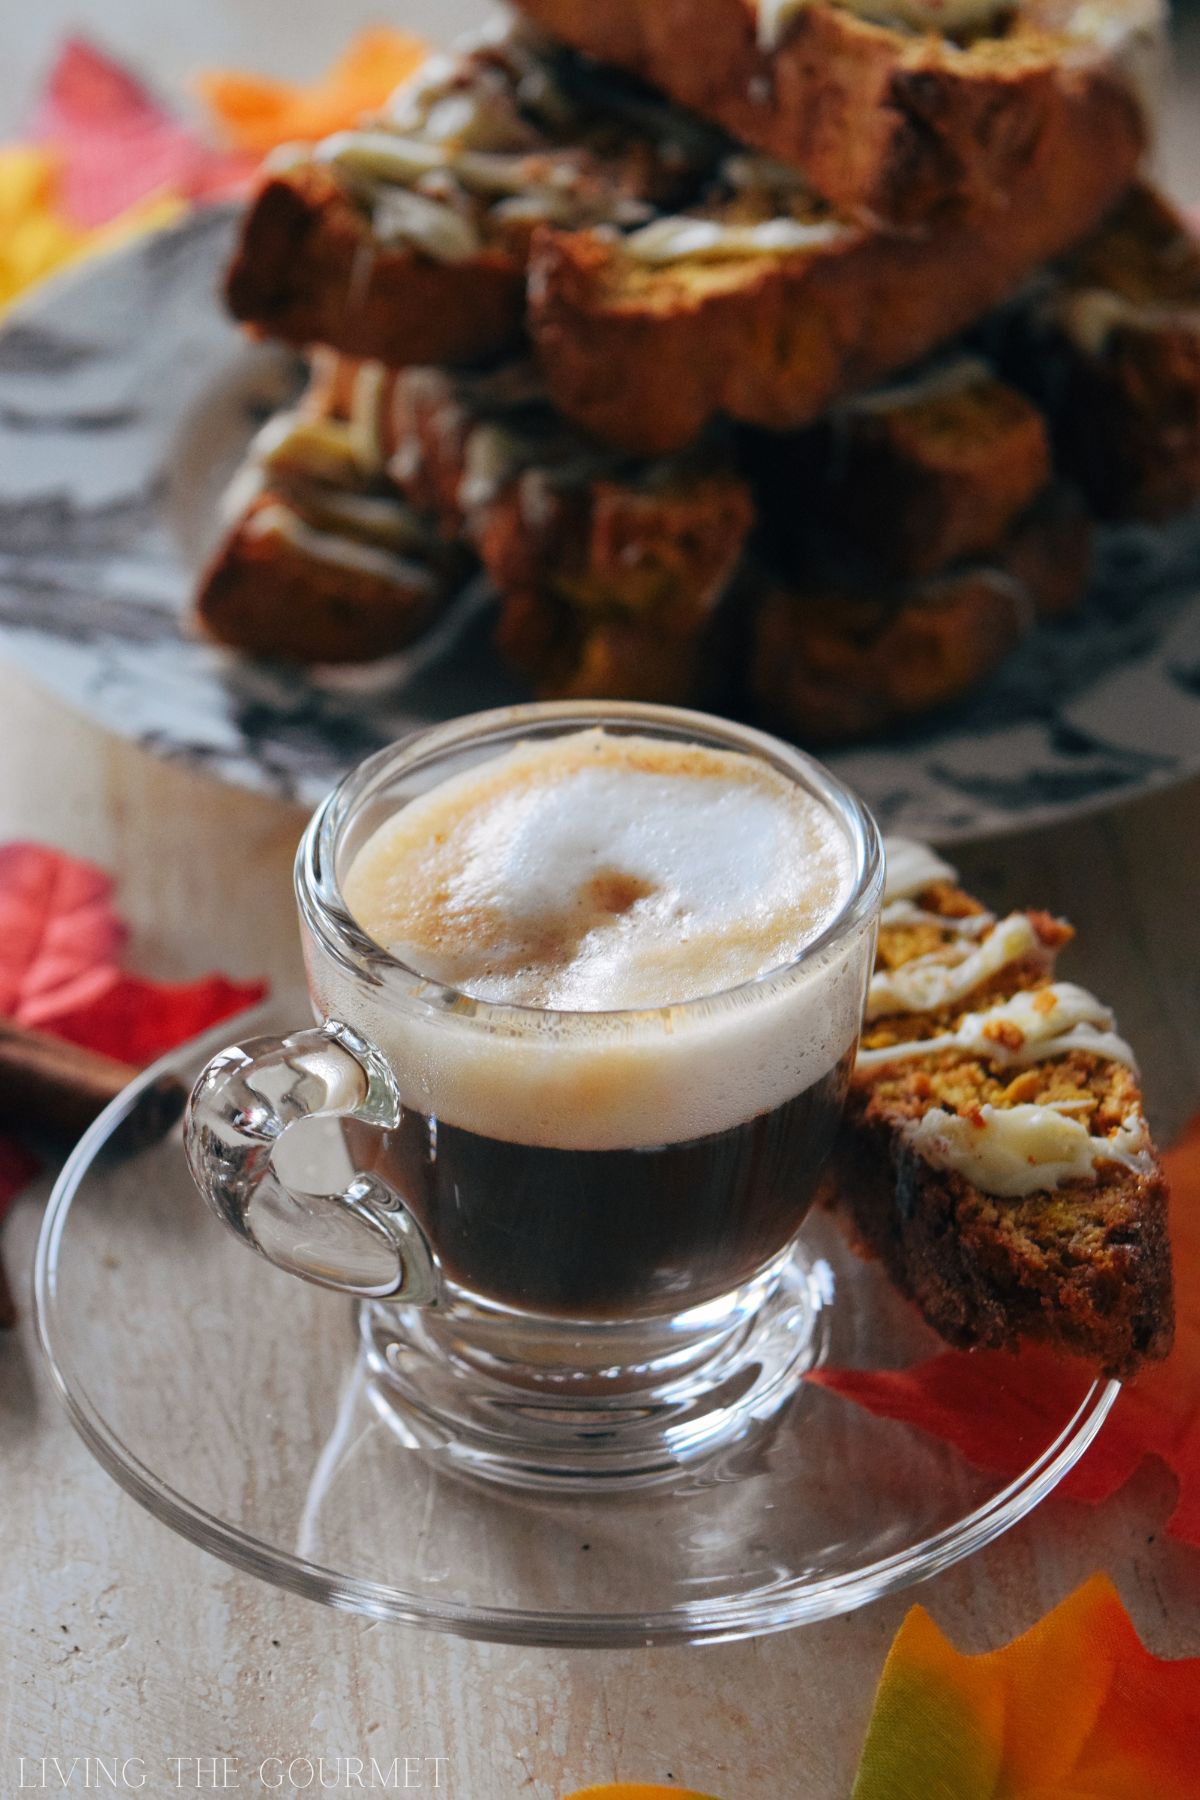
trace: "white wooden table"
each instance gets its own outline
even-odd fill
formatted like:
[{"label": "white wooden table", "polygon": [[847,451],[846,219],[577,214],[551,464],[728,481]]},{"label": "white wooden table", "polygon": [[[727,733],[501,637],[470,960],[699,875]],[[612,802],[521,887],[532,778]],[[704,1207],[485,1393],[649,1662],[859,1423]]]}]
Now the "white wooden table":
[{"label": "white wooden table", "polygon": [[[289,1795],[300,1788],[262,1786],[256,1772],[267,1758],[412,1758],[410,1778],[464,1800],[554,1800],[575,1786],[621,1777],[680,1782],[734,1800],[845,1800],[884,1652],[911,1598],[919,1597],[962,1646],[988,1649],[1019,1631],[1097,1567],[1111,1571],[1147,1643],[1162,1655],[1200,1650],[1200,1558],[1162,1537],[1172,1481],[1151,1469],[1098,1513],[1055,1501],[989,1550],[911,1595],[830,1623],[760,1642],[700,1650],[569,1653],[478,1646],[332,1613],[237,1574],[175,1538],[116,1488],[75,1438],[38,1362],[25,1290],[21,1331],[0,1343],[0,1797],[9,1800],[31,1781],[62,1789],[49,1757],[141,1758],[145,1795],[214,1790],[211,1758],[235,1758],[242,1793]],[[121,907],[134,927],[131,966],[178,979],[214,967],[290,987],[300,978],[289,871],[301,815],[157,762],[104,734],[0,668],[0,841],[27,834],[99,860],[116,874]],[[1156,1127],[1169,1134],[1200,1101],[1200,784],[1068,826],[970,848],[958,858],[970,882],[995,903],[1038,903],[1068,913],[1081,929],[1069,973],[1113,1000],[1141,1057]],[[0,69],[31,70],[65,20],[94,19],[111,42],[171,76],[205,58],[230,57],[296,70],[320,60],[373,5],[153,5],[150,0],[44,0],[38,9],[5,8],[0,23]],[[3,1240],[10,1269],[25,1279],[47,1182],[19,1201]],[[1176,111],[1167,144],[1182,167],[1196,123]],[[1200,155],[1175,185],[1200,200]]]}]

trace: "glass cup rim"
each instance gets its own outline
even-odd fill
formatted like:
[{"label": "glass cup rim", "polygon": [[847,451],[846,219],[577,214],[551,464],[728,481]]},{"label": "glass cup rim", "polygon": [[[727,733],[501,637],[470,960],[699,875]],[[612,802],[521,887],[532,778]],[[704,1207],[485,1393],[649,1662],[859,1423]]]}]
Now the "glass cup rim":
[{"label": "glass cup rim", "polygon": [[[551,1022],[563,1027],[680,1017],[775,994],[820,957],[860,929],[881,906],[884,882],[884,850],[877,822],[863,801],[815,757],[757,728],[700,711],[641,702],[600,700],[521,703],[459,716],[439,724],[419,727],[355,764],[318,806],[300,840],[295,863],[295,892],[302,921],[328,956],[348,973],[375,986],[394,981],[404,983],[403,1002],[436,1000],[439,1009],[489,1024],[525,1030]],[[661,728],[714,746],[755,754],[817,795],[843,824],[856,859],[855,876],[845,900],[828,924],[789,960],[735,985],[691,998],[645,1007],[565,1009],[483,999],[422,973],[368,936],[346,905],[337,876],[337,853],[342,834],[369,793],[410,764],[448,754],[498,735],[516,742],[526,728],[536,734],[543,727],[584,728],[588,725]]]}]

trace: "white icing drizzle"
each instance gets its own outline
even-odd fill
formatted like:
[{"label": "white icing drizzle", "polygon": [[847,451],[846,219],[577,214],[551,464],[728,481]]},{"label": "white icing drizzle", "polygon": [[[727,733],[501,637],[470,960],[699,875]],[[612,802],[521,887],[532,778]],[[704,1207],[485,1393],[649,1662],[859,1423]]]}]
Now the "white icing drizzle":
[{"label": "white icing drizzle", "polygon": [[622,249],[637,261],[659,266],[686,259],[711,260],[757,255],[784,254],[815,250],[845,237],[851,228],[835,220],[802,221],[786,215],[747,225],[682,215],[659,218],[622,238]]},{"label": "white icing drizzle", "polygon": [[371,223],[376,236],[383,243],[406,243],[437,261],[452,264],[467,261],[482,248],[482,237],[473,224],[450,206],[403,186],[387,187],[375,196]]},{"label": "white icing drizzle", "polygon": [[857,1067],[864,1069],[935,1055],[954,1048],[983,1058],[1002,1067],[1021,1067],[1078,1050],[1125,1065],[1136,1074],[1138,1065],[1130,1045],[1115,1032],[1113,1014],[1095,996],[1072,983],[1056,983],[1033,990],[1025,990],[982,1011],[966,1013],[953,1030],[925,1039],[858,1051]]},{"label": "white icing drizzle", "polygon": [[[365,190],[372,203],[372,227],[380,240],[408,242],[436,260],[454,263],[476,256],[485,241],[469,213],[469,197],[493,207],[500,218],[545,218],[557,223],[572,223],[585,196],[590,161],[575,147],[504,150],[457,147],[451,142],[432,142],[378,126],[338,132],[315,146],[314,159]],[[606,208],[614,218],[635,223],[647,217],[647,205],[611,194]],[[461,204],[453,203],[456,186]]]},{"label": "white icing drizzle", "polygon": [[323,530],[308,523],[292,509],[279,502],[273,502],[254,513],[244,522],[243,529],[250,538],[279,537],[311,557],[378,578],[394,584],[429,586],[432,578],[426,568],[377,546],[334,532]]},{"label": "white icing drizzle", "polygon": [[986,382],[996,382],[993,373],[981,359],[965,354],[935,364],[920,375],[873,389],[864,394],[849,398],[837,408],[837,413],[845,417],[883,414],[963,393]]},{"label": "white icing drizzle", "polygon": [[[1139,1110],[1133,1109],[1111,1136],[1093,1136],[1075,1113],[1090,1109],[1090,1100],[1081,1099],[1003,1107],[988,1102],[966,1116],[936,1106],[902,1129],[912,1149],[934,1166],[960,1174],[982,1192],[1007,1199],[1052,1190],[1071,1180],[1095,1180],[1099,1167],[1115,1164],[1141,1174],[1153,1173],[1154,1163],[1147,1125]],[[915,904],[913,897],[936,881],[957,880],[956,872],[922,843],[891,837],[886,841],[887,875],[881,926],[931,924],[952,937],[939,949],[890,971],[880,970],[870,980],[867,1021],[888,1014],[933,1012],[963,999],[1009,963],[1033,955],[1049,968],[1054,954],[1041,943],[1026,913],[1014,913],[997,923],[989,913],[946,919]],[[1137,1061],[1129,1044],[1116,1033],[1113,1015],[1095,996],[1074,984],[1058,982],[1020,992],[987,1008],[962,1015],[951,1032],[858,1051],[857,1068],[863,1072],[956,1049],[1002,1068],[1022,1068],[1079,1050],[1125,1066],[1137,1075]]]},{"label": "white icing drizzle", "polygon": [[376,361],[364,361],[357,367],[352,381],[349,412],[349,437],[360,466],[366,473],[375,474],[383,470],[384,450],[381,433],[381,403],[387,371],[383,363]]},{"label": "white icing drizzle", "polygon": [[983,911],[958,917],[945,916],[920,907],[907,898],[886,903],[880,914],[880,928],[911,926],[931,926],[943,931],[966,937],[978,938],[986,934],[995,923],[995,915]]},{"label": "white icing drizzle", "polygon": [[[1002,0],[833,0],[840,8],[882,25],[919,32],[933,31],[941,35],[958,34],[987,27],[1005,8]],[[756,0],[759,44],[769,51],[777,46],[786,28],[813,0]]]},{"label": "white icing drizzle", "polygon": [[352,175],[360,175],[376,180],[406,184],[425,174],[445,169],[452,160],[452,153],[440,146],[384,129],[358,129],[337,132],[317,144],[313,151],[314,160]]},{"label": "white icing drizzle", "polygon": [[289,476],[296,474],[335,484],[354,483],[362,466],[350,431],[344,421],[322,416],[313,416],[301,410],[292,410],[275,416],[263,426],[252,441],[247,457],[247,466],[274,474]]},{"label": "white icing drizzle", "polygon": [[930,847],[918,841],[899,836],[888,836],[885,840],[886,873],[884,898],[886,902],[909,899],[936,882],[957,881],[957,871],[935,854]]},{"label": "white icing drizzle", "polygon": [[958,1173],[984,1193],[1010,1199],[1054,1189],[1071,1180],[1094,1180],[1101,1164],[1116,1164],[1138,1174],[1152,1174],[1154,1165],[1146,1120],[1132,1111],[1111,1136],[1094,1137],[1080,1119],[1071,1116],[1075,1104],[1069,1103],[996,1107],[986,1103],[972,1116],[955,1115],[936,1107],[904,1130],[909,1144],[931,1165]]},{"label": "white icing drizzle", "polygon": [[486,422],[474,427],[467,436],[463,454],[462,471],[456,494],[457,501],[464,514],[470,514],[494,501],[506,485],[520,470],[523,458],[529,451],[514,434],[498,424]]},{"label": "white icing drizzle", "polygon": [[933,1012],[957,1003],[1009,964],[1030,956],[1048,968],[1054,960],[1025,913],[1013,913],[997,923],[985,938],[973,947],[969,939],[952,943],[892,970],[878,969],[870,980],[865,1018],[869,1021],[889,1014]]}]

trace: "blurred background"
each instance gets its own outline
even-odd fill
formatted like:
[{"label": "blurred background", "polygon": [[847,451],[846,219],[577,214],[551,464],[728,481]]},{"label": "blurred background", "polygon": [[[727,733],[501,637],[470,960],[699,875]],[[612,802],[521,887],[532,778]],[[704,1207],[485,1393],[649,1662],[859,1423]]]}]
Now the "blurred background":
[{"label": "blurred background", "polygon": [[[336,55],[354,32],[370,24],[398,25],[443,43],[488,11],[485,0],[347,0],[178,0],[38,0],[28,5],[9,0],[0,8],[0,139],[19,133],[32,96],[37,92],[64,37],[80,31],[181,102],[196,71],[218,63],[293,79],[311,79]],[[1159,157],[1166,184],[1180,200],[1200,206],[1200,0],[1185,0],[1174,8],[1175,65],[1164,85]]]}]

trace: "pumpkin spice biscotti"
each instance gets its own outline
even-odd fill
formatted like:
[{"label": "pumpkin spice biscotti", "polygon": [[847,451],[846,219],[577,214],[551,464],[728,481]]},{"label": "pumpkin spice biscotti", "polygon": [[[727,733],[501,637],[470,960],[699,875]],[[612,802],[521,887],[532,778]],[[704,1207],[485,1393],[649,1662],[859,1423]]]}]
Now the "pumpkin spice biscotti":
[{"label": "pumpkin spice biscotti", "polygon": [[465,551],[441,538],[433,522],[404,501],[366,457],[352,425],[309,415],[301,409],[278,414],[261,429],[225,498],[226,532],[199,579],[194,606],[195,624],[206,637],[251,655],[299,663],[353,663],[375,660],[409,647],[446,608],[470,564]]},{"label": "pumpkin spice biscotti", "polygon": [[485,30],[456,51],[431,55],[380,113],[312,145],[286,146],[269,157],[247,212],[225,282],[232,315],[260,333],[298,346],[325,344],[348,354],[402,364],[475,362],[519,343],[524,321],[526,259],[534,226],[630,228],[693,196],[723,147],[720,135],[617,75],[599,71],[520,26]]},{"label": "pumpkin spice biscotti", "polygon": [[[523,12],[563,42],[651,82],[674,100],[715,121],[739,141],[799,170],[815,192],[838,204],[906,227],[952,212],[963,215],[1005,208],[1047,139],[1090,138],[1101,120],[1123,130],[1136,129],[1138,71],[1165,25],[1159,0],[846,0],[518,0]],[[1044,170],[1050,185],[1058,179],[1053,162]]]},{"label": "pumpkin spice biscotti", "polygon": [[537,227],[529,250],[528,325],[554,406],[587,433],[637,454],[661,453],[684,446],[716,415],[775,431],[798,430],[847,395],[860,393],[914,365],[1008,298],[1037,267],[1085,237],[1112,209],[1135,176],[1141,139],[1117,121],[1099,121],[1062,143],[1048,129],[1000,208],[902,233],[863,222],[818,200],[794,172],[759,157],[731,153],[699,199],[627,231]]},{"label": "pumpkin spice biscotti", "polygon": [[922,846],[895,839],[888,846],[889,878],[863,1037],[842,1128],[826,1183],[826,1197],[845,1214],[861,1247],[881,1260],[894,1284],[917,1304],[928,1323],[954,1346],[1009,1348],[1030,1337],[1082,1357],[1106,1374],[1126,1377],[1170,1349],[1173,1321],[1166,1185],[1147,1126],[1134,1056],[1106,1007],[1090,993],[1056,977],[1055,959],[1073,934],[1064,922],[1032,910],[997,919],[960,888],[954,871]]}]

